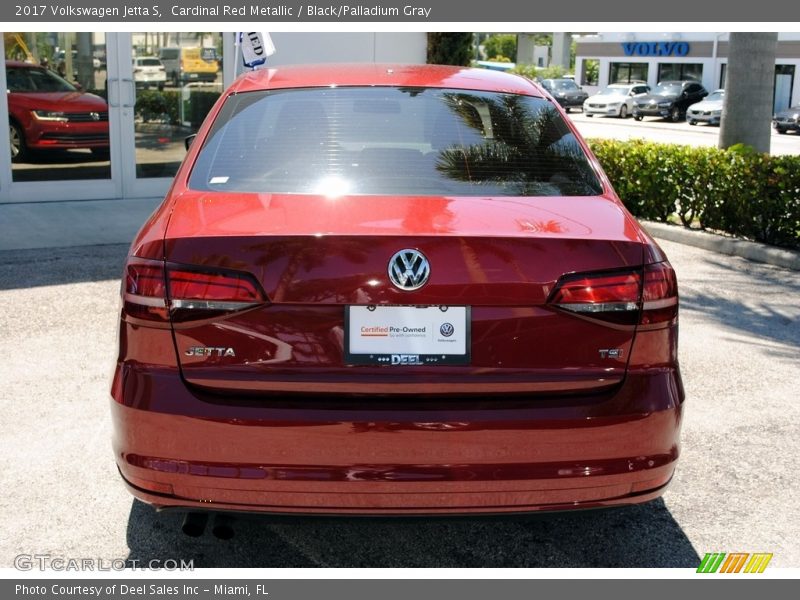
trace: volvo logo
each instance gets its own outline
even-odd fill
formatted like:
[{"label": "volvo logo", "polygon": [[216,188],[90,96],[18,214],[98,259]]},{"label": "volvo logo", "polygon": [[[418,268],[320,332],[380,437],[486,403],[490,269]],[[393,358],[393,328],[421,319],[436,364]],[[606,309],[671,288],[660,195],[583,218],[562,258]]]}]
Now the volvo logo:
[{"label": "volvo logo", "polygon": [[427,259],[422,253],[414,249],[404,249],[394,254],[389,262],[388,269],[388,274],[391,281],[397,288],[408,291],[419,289],[426,283],[430,274],[430,267]]}]

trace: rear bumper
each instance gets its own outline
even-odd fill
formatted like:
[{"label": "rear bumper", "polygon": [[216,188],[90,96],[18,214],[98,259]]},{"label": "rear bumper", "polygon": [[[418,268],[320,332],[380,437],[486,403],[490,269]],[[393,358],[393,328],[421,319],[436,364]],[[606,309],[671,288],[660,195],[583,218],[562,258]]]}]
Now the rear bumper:
[{"label": "rear bumper", "polygon": [[579,98],[556,98],[557,102],[563,107],[568,108],[583,108],[584,102],[586,98],[581,97]]},{"label": "rear bumper", "polygon": [[774,129],[781,129],[789,131],[793,130],[794,131],[800,131],[800,122],[795,122],[779,121],[773,120],[772,122]]},{"label": "rear bumper", "polygon": [[[671,478],[678,455],[683,393],[677,369],[661,369],[629,374],[622,386],[601,396],[517,400],[433,402],[429,409],[392,400],[392,405],[351,400],[337,408],[338,400],[261,402],[204,396],[184,385],[175,371],[129,373],[112,400],[115,457],[121,474],[133,495],[158,507],[316,514],[386,514],[496,513],[600,507],[645,502],[660,495]],[[154,394],[171,399],[166,404],[151,401]]]},{"label": "rear bumper", "polygon": [[721,121],[721,115],[710,115],[691,113],[691,112],[687,114],[687,120],[692,120],[698,122],[703,122],[708,123],[712,125],[719,125]]},{"label": "rear bumper", "polygon": [[644,108],[634,107],[633,112],[633,116],[646,116],[663,117],[665,118],[669,116],[672,109],[672,107],[660,108]]},{"label": "rear bumper", "polygon": [[585,104],[583,106],[583,112],[588,115],[611,116],[619,116],[621,110],[621,106],[597,108],[589,106]]}]

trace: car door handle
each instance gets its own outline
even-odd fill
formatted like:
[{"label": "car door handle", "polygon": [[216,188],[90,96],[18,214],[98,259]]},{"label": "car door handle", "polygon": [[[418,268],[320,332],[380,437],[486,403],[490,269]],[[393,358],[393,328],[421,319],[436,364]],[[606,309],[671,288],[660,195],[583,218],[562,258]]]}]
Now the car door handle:
[{"label": "car door handle", "polygon": [[119,107],[119,90],[116,84],[119,80],[118,78],[108,78],[106,84],[107,93],[108,97],[108,103],[109,107]]}]

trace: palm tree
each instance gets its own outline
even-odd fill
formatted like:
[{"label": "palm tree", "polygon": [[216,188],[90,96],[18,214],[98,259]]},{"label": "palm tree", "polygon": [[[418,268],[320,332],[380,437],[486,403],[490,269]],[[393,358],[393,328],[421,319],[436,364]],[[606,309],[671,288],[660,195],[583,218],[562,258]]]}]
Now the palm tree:
[{"label": "palm tree", "polygon": [[451,180],[469,182],[475,185],[502,186],[515,195],[541,195],[556,185],[562,193],[587,194],[597,186],[596,179],[573,135],[563,122],[557,110],[548,104],[535,105],[529,100],[517,95],[502,95],[497,98],[477,97],[463,93],[447,93],[443,98],[445,104],[459,118],[466,130],[476,132],[483,138],[484,123],[475,106],[486,105],[492,117],[492,137],[481,142],[452,145],[440,151],[435,168]]},{"label": "palm tree", "polygon": [[770,145],[772,105],[773,101],[775,65],[777,44],[777,33],[762,32],[754,33],[735,32],[730,34],[729,57],[726,81],[726,89],[719,141],[719,147],[724,149],[739,143],[753,147],[756,151],[766,153],[770,152]]}]

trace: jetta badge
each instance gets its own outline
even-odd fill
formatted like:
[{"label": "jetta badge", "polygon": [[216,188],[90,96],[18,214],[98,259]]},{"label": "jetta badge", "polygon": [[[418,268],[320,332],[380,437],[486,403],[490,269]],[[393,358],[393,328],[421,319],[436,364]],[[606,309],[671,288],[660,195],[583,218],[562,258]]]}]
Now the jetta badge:
[{"label": "jetta badge", "polygon": [[426,257],[420,251],[413,249],[403,249],[394,254],[389,262],[388,269],[388,274],[392,283],[401,290],[410,291],[418,289],[426,283],[430,274],[430,266]]}]

